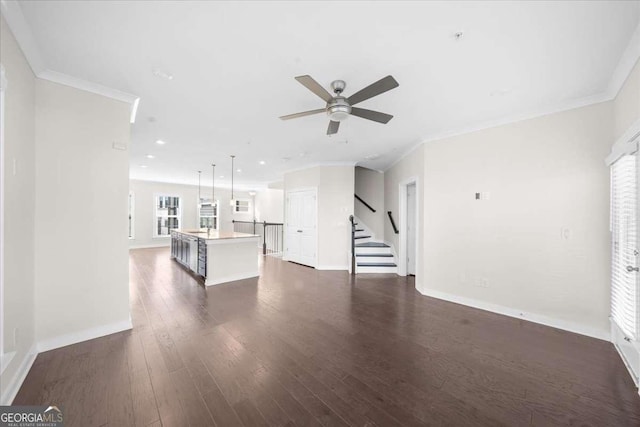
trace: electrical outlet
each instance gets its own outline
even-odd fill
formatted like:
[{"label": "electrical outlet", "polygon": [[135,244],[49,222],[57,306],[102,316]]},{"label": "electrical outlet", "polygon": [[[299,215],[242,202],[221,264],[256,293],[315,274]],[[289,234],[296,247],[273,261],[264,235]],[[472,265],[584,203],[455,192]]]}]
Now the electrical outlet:
[{"label": "electrical outlet", "polygon": [[13,335],[13,345],[15,349],[18,345],[19,341],[19,328],[14,328]]}]

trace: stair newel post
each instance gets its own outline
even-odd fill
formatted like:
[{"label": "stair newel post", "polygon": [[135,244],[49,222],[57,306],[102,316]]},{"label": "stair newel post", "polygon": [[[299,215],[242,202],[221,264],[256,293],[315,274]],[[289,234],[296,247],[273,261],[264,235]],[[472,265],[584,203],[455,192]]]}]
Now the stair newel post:
[{"label": "stair newel post", "polygon": [[356,271],[356,266],[355,245],[355,227],[354,216],[350,215],[349,219],[351,223],[351,274],[355,275]]},{"label": "stair newel post", "polygon": [[263,255],[266,255],[267,251],[266,237],[267,235],[267,224],[265,220],[263,223]]}]

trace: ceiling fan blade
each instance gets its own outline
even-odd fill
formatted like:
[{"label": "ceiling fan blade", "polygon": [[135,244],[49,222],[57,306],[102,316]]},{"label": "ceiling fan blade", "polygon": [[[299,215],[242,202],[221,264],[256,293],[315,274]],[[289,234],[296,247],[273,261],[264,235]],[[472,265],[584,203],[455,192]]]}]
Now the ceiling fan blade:
[{"label": "ceiling fan blade", "polygon": [[302,76],[295,77],[295,79],[315,94],[321,98],[326,102],[328,102],[333,98],[331,94],[325,89],[309,75],[304,75]]},{"label": "ceiling fan blade", "polygon": [[320,113],[325,112],[325,111],[324,107],[323,109],[312,110],[308,111],[291,114],[290,115],[280,116],[280,119],[285,120],[287,120],[306,116]]},{"label": "ceiling fan blade", "polygon": [[354,115],[366,119],[374,121],[385,124],[389,122],[394,116],[388,114],[376,111],[354,107],[352,107],[351,111],[351,115]]},{"label": "ceiling fan blade", "polygon": [[399,86],[399,83],[390,75],[389,75],[357,92],[349,97],[348,101],[350,105],[354,105],[368,99],[383,93],[392,89]]},{"label": "ceiling fan blade", "polygon": [[330,121],[327,131],[327,135],[332,135],[337,133],[339,128],[340,122],[336,121]]}]

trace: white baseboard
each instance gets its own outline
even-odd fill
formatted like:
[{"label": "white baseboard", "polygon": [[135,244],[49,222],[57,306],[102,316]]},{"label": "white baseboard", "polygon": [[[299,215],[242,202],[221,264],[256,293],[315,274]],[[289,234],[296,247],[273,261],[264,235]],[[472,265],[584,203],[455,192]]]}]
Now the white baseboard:
[{"label": "white baseboard", "polygon": [[349,265],[320,265],[315,268],[318,270],[343,270],[348,271],[349,269]]},{"label": "white baseboard", "polygon": [[84,330],[46,339],[38,342],[37,349],[39,353],[97,338],[123,331],[132,329],[131,319],[127,319],[122,321]]},{"label": "white baseboard", "polygon": [[214,279],[206,279],[205,284],[207,286],[212,286],[221,284],[229,282],[241,280],[255,277],[259,277],[259,271],[254,272],[237,274]]},{"label": "white baseboard", "polygon": [[142,245],[130,245],[129,247],[130,251],[132,249],[142,249],[153,248],[168,247],[170,246],[170,242],[165,242],[167,243],[158,243]]},{"label": "white baseboard", "polygon": [[13,378],[8,381],[4,392],[0,398],[0,405],[11,405],[31,368],[38,354],[35,342],[25,356]]},{"label": "white baseboard", "polygon": [[422,290],[417,288],[415,289],[423,295],[488,311],[499,314],[521,319],[532,322],[583,335],[608,341],[611,341],[611,333],[607,330],[601,330],[577,323],[561,319],[554,318],[543,315],[523,311],[495,304],[434,290]]}]

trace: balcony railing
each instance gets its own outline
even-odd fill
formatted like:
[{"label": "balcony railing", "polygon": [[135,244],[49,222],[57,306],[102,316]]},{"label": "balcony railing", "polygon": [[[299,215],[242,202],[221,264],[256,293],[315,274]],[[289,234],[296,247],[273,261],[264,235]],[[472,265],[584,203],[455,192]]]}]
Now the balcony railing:
[{"label": "balcony railing", "polygon": [[239,221],[233,220],[234,233],[235,232],[254,234],[261,236],[262,246],[263,255],[281,255],[283,251],[283,223],[278,223],[251,221]]}]

